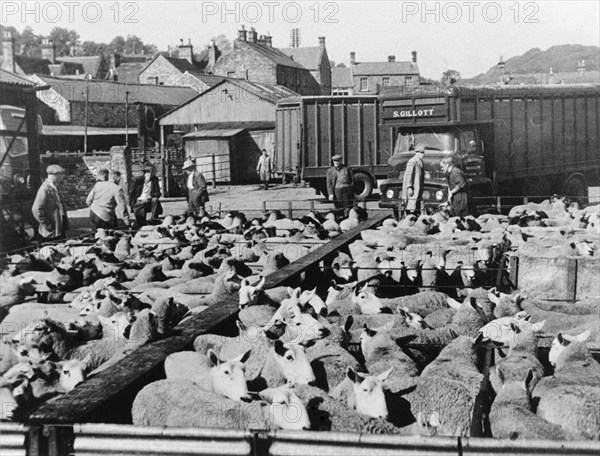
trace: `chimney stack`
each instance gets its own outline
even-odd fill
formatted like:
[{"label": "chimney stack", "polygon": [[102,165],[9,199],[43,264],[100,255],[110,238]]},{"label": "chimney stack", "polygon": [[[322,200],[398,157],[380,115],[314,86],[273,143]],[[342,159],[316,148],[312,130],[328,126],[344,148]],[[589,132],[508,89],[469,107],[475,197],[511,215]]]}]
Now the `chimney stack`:
[{"label": "chimney stack", "polygon": [[240,31],[239,29],[238,32],[238,40],[243,41],[247,41],[247,32],[244,25],[241,25]]},{"label": "chimney stack", "polygon": [[413,63],[417,63],[417,51],[413,51],[411,52],[412,56],[412,61]]},{"label": "chimney stack", "polygon": [[389,55],[388,58],[388,62],[395,62],[396,57],[394,56],[396,55]]},{"label": "chimney stack", "polygon": [[271,38],[270,33],[266,33],[268,34],[265,37],[265,46],[272,48],[272,36]]},{"label": "chimney stack", "polygon": [[179,54],[179,58],[182,58],[187,60],[191,63],[193,64],[193,46],[191,45],[191,41],[192,40],[188,39],[188,43],[187,45],[183,44],[183,40],[181,38],[181,45],[178,46]]},{"label": "chimney stack", "polygon": [[353,50],[351,53],[350,51],[350,63],[351,65],[355,65],[356,64],[356,60],[355,59],[356,54]]},{"label": "chimney stack", "polygon": [[257,42],[259,44],[264,46],[265,44],[265,35],[259,35]]},{"label": "chimney stack", "polygon": [[41,53],[42,59],[49,60],[51,64],[56,64],[55,47],[54,43],[47,38],[44,38],[41,47]]},{"label": "chimney stack", "polygon": [[250,33],[249,41],[256,44],[258,40],[257,36],[258,36],[256,31],[254,27],[251,27],[249,34]]},{"label": "chimney stack", "polygon": [[216,63],[220,55],[220,53],[216,45],[215,41],[212,41],[210,47],[209,45],[208,54],[208,61],[207,70],[211,73],[213,73]]},{"label": "chimney stack", "polygon": [[14,41],[10,32],[8,31],[3,31],[2,41],[3,59],[2,68],[15,73],[14,48]]},{"label": "chimney stack", "polygon": [[321,50],[324,50],[325,48],[325,37],[321,36],[322,37],[318,37],[319,42],[319,46]]}]

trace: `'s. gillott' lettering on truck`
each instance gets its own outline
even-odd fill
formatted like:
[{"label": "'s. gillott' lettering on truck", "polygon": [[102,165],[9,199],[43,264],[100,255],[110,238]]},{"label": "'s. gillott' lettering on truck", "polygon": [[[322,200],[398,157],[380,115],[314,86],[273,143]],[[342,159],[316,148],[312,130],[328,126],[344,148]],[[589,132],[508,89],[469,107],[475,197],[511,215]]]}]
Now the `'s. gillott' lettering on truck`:
[{"label": "'s. gillott' lettering on truck", "polygon": [[432,109],[409,110],[397,111],[393,111],[392,117],[396,118],[413,117],[419,117],[432,116],[434,111],[433,107]]}]

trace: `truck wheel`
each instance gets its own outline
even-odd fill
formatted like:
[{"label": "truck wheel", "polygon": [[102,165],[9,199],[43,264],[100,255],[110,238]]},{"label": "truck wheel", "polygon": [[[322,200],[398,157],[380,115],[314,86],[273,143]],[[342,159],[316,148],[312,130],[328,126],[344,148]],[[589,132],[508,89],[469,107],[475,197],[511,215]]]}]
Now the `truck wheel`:
[{"label": "truck wheel", "polygon": [[573,201],[577,201],[581,205],[586,205],[588,202],[588,187],[587,183],[585,179],[582,175],[575,175],[570,177],[564,185],[562,193]]},{"label": "truck wheel", "polygon": [[370,175],[361,171],[359,171],[353,174],[354,182],[354,195],[356,200],[364,200],[369,197],[372,193],[375,185]]}]

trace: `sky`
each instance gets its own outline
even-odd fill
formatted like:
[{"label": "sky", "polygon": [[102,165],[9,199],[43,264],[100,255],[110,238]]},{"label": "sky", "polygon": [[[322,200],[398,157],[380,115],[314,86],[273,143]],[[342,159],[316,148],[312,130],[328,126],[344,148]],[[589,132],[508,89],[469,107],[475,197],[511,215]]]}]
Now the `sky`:
[{"label": "sky", "polygon": [[58,26],[77,30],[82,40],[108,42],[116,35],[138,35],[144,42],[156,44],[160,50],[189,39],[198,51],[213,37],[223,33],[233,41],[240,26],[254,27],[259,34],[271,33],[274,47],[289,47],[290,29],[299,28],[301,32],[301,46],[318,46],[318,36],[324,36],[330,60],[348,65],[350,51],[356,52],[356,61],[386,61],[388,55],[395,55],[397,61],[410,61],[412,51],[417,51],[421,76],[438,80],[446,69],[458,70],[464,78],[489,70],[503,56],[505,60],[535,47],[544,50],[554,45],[567,44],[600,45],[600,2],[594,1],[432,1],[273,1],[237,2],[209,1],[68,1],[30,2],[3,0],[0,6],[3,24],[15,26],[20,32],[26,26],[31,26],[36,34],[48,34],[52,28]]}]

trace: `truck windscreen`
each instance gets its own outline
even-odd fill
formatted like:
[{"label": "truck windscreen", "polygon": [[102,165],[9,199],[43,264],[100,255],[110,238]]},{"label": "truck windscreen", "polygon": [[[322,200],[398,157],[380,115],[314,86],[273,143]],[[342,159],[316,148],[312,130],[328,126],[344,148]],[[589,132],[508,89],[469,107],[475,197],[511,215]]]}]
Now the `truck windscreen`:
[{"label": "truck windscreen", "polygon": [[436,132],[430,129],[420,129],[418,130],[414,130],[402,131],[398,133],[394,149],[394,154],[398,154],[409,151],[411,146],[419,144],[423,144],[427,150],[453,153],[454,149],[454,134],[451,132]]}]

